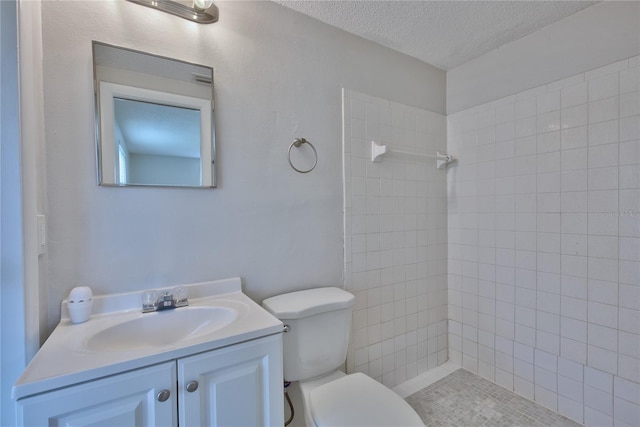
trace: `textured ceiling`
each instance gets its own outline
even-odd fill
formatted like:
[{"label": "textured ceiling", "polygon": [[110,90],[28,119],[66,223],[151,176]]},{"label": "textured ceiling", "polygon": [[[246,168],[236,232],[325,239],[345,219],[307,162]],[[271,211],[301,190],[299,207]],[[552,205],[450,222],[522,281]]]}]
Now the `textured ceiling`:
[{"label": "textured ceiling", "polygon": [[375,1],[363,0],[341,1],[325,1],[271,0],[331,25],[419,59],[444,70],[448,70],[577,12],[598,2],[595,1],[396,1],[389,0]]}]

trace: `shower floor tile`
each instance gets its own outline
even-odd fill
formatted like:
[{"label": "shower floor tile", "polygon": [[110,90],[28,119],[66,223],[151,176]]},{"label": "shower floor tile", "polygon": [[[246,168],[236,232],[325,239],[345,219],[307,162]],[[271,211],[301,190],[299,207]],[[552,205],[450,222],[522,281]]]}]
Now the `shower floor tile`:
[{"label": "shower floor tile", "polygon": [[432,427],[458,427],[493,426],[577,427],[581,425],[540,405],[499,386],[470,372],[463,369],[458,369],[442,379],[407,397],[406,401],[415,409],[427,426]]}]

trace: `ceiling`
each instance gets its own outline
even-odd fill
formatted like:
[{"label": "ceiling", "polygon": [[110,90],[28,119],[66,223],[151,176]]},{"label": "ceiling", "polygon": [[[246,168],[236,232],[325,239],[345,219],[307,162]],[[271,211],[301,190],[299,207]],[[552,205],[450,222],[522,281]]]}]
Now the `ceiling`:
[{"label": "ceiling", "polygon": [[329,0],[271,0],[282,5],[354,34],[414,57],[444,70],[450,70],[470,60],[573,14],[598,2],[594,1],[469,1],[345,0],[341,1]]}]

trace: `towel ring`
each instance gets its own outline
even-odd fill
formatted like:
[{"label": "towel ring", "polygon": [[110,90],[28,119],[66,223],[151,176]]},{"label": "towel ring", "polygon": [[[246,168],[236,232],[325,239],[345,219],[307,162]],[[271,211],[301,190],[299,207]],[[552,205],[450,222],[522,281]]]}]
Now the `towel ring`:
[{"label": "towel ring", "polygon": [[[290,165],[296,172],[303,173],[308,173],[312,171],[316,167],[318,160],[318,155],[316,150],[314,146],[308,141],[304,138],[296,138],[289,147],[288,152],[288,160]],[[306,143],[311,147],[313,151],[315,156],[315,160],[313,165],[310,169],[306,170],[302,170],[295,167],[292,162],[291,157],[291,150],[293,146],[298,147]]]}]

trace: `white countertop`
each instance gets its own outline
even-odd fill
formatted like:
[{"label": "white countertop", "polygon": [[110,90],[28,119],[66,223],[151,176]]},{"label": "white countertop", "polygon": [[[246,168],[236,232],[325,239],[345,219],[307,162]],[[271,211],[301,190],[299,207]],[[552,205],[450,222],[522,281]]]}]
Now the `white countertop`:
[{"label": "white countertop", "polygon": [[41,348],[12,388],[12,399],[18,399],[91,380],[242,342],[249,340],[282,332],[282,323],[241,292],[241,278],[232,278],[221,280],[181,286],[188,288],[189,306],[216,306],[234,307],[240,315],[229,325],[205,335],[161,347],[142,347],[123,350],[103,351],[90,350],[84,344],[89,336],[124,321],[141,316],[141,292],[94,297],[93,316],[87,322],[79,324],[70,323],[66,308],[66,300],[62,305],[62,320]]}]

